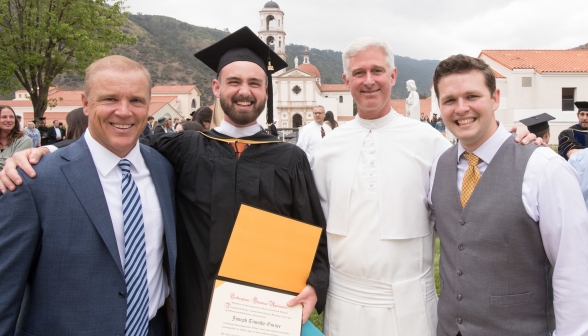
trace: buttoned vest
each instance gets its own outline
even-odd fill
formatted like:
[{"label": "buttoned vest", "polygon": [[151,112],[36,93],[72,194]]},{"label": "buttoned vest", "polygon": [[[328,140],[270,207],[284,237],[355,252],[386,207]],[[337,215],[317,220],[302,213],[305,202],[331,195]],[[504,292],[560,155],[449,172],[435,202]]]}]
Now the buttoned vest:
[{"label": "buttoned vest", "polygon": [[525,146],[515,143],[511,136],[501,146],[479,181],[466,206],[463,210],[457,188],[457,144],[439,157],[431,196],[436,218],[436,227],[441,243],[440,271],[441,283],[441,293],[438,309],[438,335],[456,335],[460,330],[463,336],[530,335],[549,335],[554,328],[552,321],[551,266],[545,253],[538,224],[527,214],[522,201],[522,186],[525,170],[531,154],[537,147],[533,144]]}]

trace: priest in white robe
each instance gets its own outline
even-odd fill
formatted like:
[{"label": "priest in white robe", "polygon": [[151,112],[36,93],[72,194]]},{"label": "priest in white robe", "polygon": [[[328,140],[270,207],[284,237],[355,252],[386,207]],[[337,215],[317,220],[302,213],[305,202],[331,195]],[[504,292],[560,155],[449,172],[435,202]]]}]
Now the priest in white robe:
[{"label": "priest in white robe", "polygon": [[296,145],[305,151],[305,152],[310,163],[311,162],[316,145],[328,134],[333,130],[328,125],[324,123],[325,116],[325,111],[324,106],[318,105],[313,108],[313,121],[300,129],[297,143]]},{"label": "priest in white robe", "polygon": [[358,113],[355,119],[347,123],[321,141],[314,152],[313,173],[327,221],[327,231],[330,266],[330,282],[324,318],[324,335],[349,336],[363,335],[378,336],[435,335],[437,322],[437,299],[434,280],[434,237],[433,224],[429,218],[427,195],[429,188],[429,173],[436,158],[451,145],[440,133],[427,125],[399,115],[390,106],[390,95],[397,73],[389,45],[384,41],[371,38],[360,38],[350,44],[343,56],[344,72],[343,78],[357,104]]}]

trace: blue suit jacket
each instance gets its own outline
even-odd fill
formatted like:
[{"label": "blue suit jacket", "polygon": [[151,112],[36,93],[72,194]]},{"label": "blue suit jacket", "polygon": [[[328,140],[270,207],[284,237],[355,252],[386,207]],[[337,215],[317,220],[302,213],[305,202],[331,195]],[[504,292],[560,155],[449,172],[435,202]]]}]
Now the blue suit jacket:
[{"label": "blue suit jacket", "polygon": [[[71,145],[45,157],[36,167],[37,178],[32,179],[21,173],[24,182],[16,191],[7,193],[0,198],[0,288],[0,335],[124,335],[126,314],[126,286],[110,214],[97,172],[85,140],[81,139]],[[177,320],[175,312],[176,239],[174,205],[174,172],[168,161],[156,151],[141,144],[141,153],[151,173],[153,182],[157,191],[164,222],[166,252],[164,256],[170,287],[174,308],[173,324]]]}]

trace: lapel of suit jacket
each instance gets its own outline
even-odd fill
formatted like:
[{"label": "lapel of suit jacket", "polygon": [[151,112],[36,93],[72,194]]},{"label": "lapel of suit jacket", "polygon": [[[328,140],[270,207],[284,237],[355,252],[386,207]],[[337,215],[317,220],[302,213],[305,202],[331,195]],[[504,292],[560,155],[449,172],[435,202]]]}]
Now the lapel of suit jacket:
[{"label": "lapel of suit jacket", "polygon": [[143,158],[150,172],[157,194],[161,209],[165,233],[165,237],[170,264],[171,269],[175,272],[175,262],[177,253],[176,240],[176,230],[174,216],[175,211],[172,199],[175,196],[171,194],[170,185],[167,178],[163,178],[166,173],[163,164],[165,159],[161,156],[157,156],[148,152],[151,149],[147,148],[142,144],[140,147]]},{"label": "lapel of suit jacket", "polygon": [[82,136],[78,141],[67,147],[60,150],[61,156],[70,162],[61,166],[62,171],[85,211],[101,237],[122,274],[124,274],[120,258],[114,230],[104,192],[96,168],[85,139]]}]

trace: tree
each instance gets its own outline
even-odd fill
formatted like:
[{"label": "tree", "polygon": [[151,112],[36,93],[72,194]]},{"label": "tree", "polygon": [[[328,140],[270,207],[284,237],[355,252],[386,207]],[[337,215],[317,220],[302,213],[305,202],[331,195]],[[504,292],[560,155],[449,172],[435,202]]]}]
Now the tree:
[{"label": "tree", "polygon": [[0,0],[0,89],[6,90],[17,82],[26,89],[32,102],[35,119],[42,117],[47,107],[48,90],[57,75],[65,72],[81,74],[95,60],[107,55],[111,49],[120,44],[131,44],[136,42],[136,37],[123,34],[121,28],[127,20],[127,14],[121,0],[109,5],[103,0]]}]

